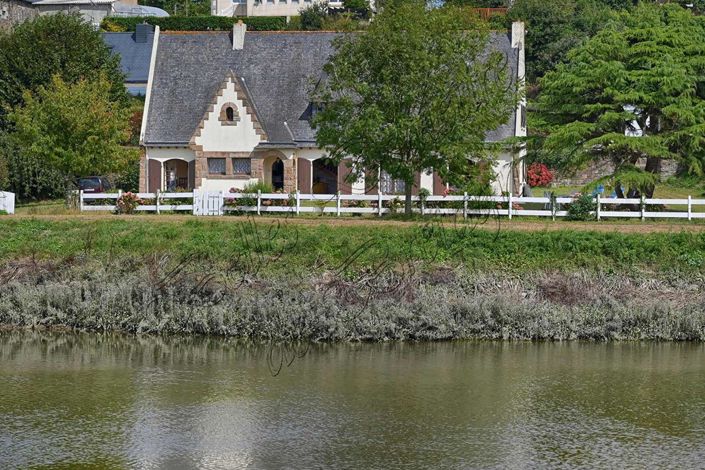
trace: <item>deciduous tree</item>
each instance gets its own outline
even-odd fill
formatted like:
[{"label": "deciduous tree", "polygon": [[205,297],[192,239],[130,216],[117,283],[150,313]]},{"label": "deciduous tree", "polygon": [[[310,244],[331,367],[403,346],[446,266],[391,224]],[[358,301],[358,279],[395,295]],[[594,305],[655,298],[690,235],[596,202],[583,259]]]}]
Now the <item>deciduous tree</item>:
[{"label": "deciduous tree", "polygon": [[318,85],[312,100],[323,103],[323,108],[314,119],[318,143],[336,162],[350,156],[356,163],[352,169],[352,178],[358,178],[364,172],[369,181],[374,181],[380,169],[405,182],[405,209],[408,215],[411,211],[411,193],[415,174],[429,168],[435,168],[446,181],[455,182],[468,172],[468,157],[482,158],[487,156],[485,133],[506,122],[517,101],[516,85],[510,80],[505,56],[497,51],[487,53],[488,34],[479,23],[467,30],[469,20],[459,9],[450,7],[427,10],[423,1],[410,1],[384,10],[375,19],[367,32],[348,35],[336,42],[336,50],[325,68],[328,79]]},{"label": "deciduous tree", "polygon": [[0,32],[0,131],[3,126],[3,114],[8,108],[21,104],[24,90],[35,91],[38,87],[48,85],[54,75],[59,75],[63,81],[71,83],[83,78],[92,79],[104,75],[110,83],[111,99],[126,103],[127,97],[124,87],[119,58],[111,55],[100,34],[77,14],[57,14],[40,16],[35,19],[22,23],[9,32]]},{"label": "deciduous tree", "polygon": [[11,151],[7,155],[12,188],[23,198],[53,197],[60,196],[76,177],[115,173],[123,169],[135,151],[123,146],[130,134],[128,109],[111,99],[111,83],[104,77],[89,81],[84,79],[72,84],[63,81],[57,74],[48,86],[40,86],[35,94],[25,90],[22,105],[15,108],[8,117],[14,131],[5,137]]}]

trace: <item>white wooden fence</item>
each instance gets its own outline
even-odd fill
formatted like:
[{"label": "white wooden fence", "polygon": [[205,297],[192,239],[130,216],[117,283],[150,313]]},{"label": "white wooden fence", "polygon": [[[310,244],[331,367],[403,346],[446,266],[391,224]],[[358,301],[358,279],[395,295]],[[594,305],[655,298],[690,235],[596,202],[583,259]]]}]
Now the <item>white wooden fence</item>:
[{"label": "white wooden fence", "polygon": [[[189,212],[195,215],[212,216],[232,212],[312,214],[329,214],[337,216],[352,214],[382,215],[403,211],[403,196],[391,195],[364,195],[281,193],[267,194],[263,193],[251,194],[194,191],[178,193],[137,193],[142,202],[135,210],[159,213],[164,212]],[[568,216],[566,206],[576,200],[571,197],[554,197],[476,196],[462,195],[414,197],[414,212],[424,215],[489,216],[505,216],[511,219],[518,216],[549,217],[554,219]],[[598,195],[593,201],[597,209],[595,215],[598,220],[609,218],[654,218],[705,219],[705,199],[695,199],[690,197],[683,199],[624,199],[602,198]],[[80,211],[115,211],[115,202],[122,193],[82,193],[78,194]]]},{"label": "white wooden fence", "polygon": [[4,192],[0,191],[0,210],[8,214],[14,214],[15,210],[15,194],[10,192]]}]

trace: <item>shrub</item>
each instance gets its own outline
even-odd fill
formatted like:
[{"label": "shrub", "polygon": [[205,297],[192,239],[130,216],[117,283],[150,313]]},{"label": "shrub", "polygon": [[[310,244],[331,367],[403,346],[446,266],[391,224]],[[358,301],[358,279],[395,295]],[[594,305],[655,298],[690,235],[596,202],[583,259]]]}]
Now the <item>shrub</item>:
[{"label": "shrub", "polygon": [[170,31],[230,31],[235,23],[242,19],[247,25],[248,31],[278,31],[286,29],[286,19],[282,17],[251,17],[245,18],[213,16],[195,16],[191,17],[179,16],[169,17],[106,17],[101,24],[101,28],[106,31],[134,31],[137,24],[144,23],[159,26],[161,30]]},{"label": "shrub", "polygon": [[595,219],[596,203],[591,195],[585,194],[577,197],[574,202],[568,205],[568,213],[567,220],[587,221]]},{"label": "shrub", "polygon": [[327,15],[327,7],[321,3],[315,3],[310,6],[305,8],[300,11],[300,25],[301,29],[306,31],[319,30],[323,29],[324,22]]},{"label": "shrub", "polygon": [[225,206],[235,207],[239,206],[250,207],[256,206],[257,202],[257,192],[266,193],[273,193],[274,191],[270,184],[259,181],[246,184],[243,189],[239,190],[235,188],[231,188],[229,192],[232,193],[239,193],[243,194],[243,197],[236,199],[226,197]]},{"label": "shrub", "polygon": [[116,202],[116,213],[121,214],[132,214],[141,203],[142,205],[142,200],[134,193],[130,192],[126,192],[119,197]]},{"label": "shrub", "polygon": [[548,168],[545,164],[536,162],[530,165],[527,172],[528,184],[532,187],[545,187],[549,185],[553,180],[554,175]]}]

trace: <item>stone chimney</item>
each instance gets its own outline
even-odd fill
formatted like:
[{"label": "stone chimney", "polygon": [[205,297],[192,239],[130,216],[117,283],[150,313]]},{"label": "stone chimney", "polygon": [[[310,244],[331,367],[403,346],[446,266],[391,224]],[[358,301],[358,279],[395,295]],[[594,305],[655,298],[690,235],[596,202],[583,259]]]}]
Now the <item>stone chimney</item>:
[{"label": "stone chimney", "polygon": [[142,24],[137,24],[135,28],[134,39],[136,43],[146,43],[149,35],[153,30],[152,25],[144,23],[140,23]]},{"label": "stone chimney", "polygon": [[525,40],[525,26],[523,22],[512,22],[512,32],[511,36],[512,44],[512,48],[523,47]]},{"label": "stone chimney", "polygon": [[245,35],[246,31],[246,24],[243,23],[242,20],[238,20],[238,22],[233,25],[233,32],[232,36],[233,46],[233,50],[242,50],[244,46]]}]

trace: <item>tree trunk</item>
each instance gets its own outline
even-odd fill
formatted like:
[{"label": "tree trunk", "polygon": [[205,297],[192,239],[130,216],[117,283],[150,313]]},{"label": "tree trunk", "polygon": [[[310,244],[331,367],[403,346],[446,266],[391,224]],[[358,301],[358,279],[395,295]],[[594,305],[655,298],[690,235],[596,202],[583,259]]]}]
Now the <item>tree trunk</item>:
[{"label": "tree trunk", "polygon": [[[645,167],[645,171],[655,174],[659,174],[661,169],[661,159],[654,157],[648,157],[646,163]],[[653,198],[655,187],[654,185],[650,185],[649,187],[645,188],[645,196],[648,198]]]},{"label": "tree trunk", "polygon": [[412,197],[413,183],[413,179],[410,181],[405,181],[405,216],[412,216]]}]

